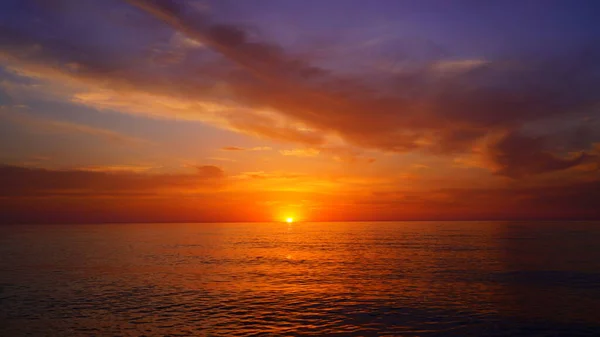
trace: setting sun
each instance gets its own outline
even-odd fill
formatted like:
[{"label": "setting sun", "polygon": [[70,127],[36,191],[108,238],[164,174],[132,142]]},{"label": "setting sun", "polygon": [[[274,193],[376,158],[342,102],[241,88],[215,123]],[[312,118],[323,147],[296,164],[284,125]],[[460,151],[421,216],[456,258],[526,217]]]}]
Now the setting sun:
[{"label": "setting sun", "polygon": [[288,217],[286,220],[287,223],[291,223],[295,220],[291,217]]}]

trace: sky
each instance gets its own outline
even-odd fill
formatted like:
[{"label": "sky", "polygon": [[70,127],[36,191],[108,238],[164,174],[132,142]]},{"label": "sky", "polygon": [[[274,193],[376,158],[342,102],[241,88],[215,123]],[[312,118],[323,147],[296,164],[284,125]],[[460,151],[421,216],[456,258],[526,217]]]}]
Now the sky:
[{"label": "sky", "polygon": [[188,0],[5,0],[0,3],[0,219],[1,223],[282,221],[290,217],[300,221],[568,219],[600,219],[600,25],[596,23],[600,5],[598,1],[352,0]]}]

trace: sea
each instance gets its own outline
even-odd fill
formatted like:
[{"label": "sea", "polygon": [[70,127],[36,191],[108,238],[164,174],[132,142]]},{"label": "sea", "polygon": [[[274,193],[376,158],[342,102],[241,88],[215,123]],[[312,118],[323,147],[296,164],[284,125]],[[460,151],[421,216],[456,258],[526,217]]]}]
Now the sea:
[{"label": "sea", "polygon": [[0,225],[0,336],[445,336],[600,336],[600,222],[517,222],[433,222],[248,223],[45,225]]}]

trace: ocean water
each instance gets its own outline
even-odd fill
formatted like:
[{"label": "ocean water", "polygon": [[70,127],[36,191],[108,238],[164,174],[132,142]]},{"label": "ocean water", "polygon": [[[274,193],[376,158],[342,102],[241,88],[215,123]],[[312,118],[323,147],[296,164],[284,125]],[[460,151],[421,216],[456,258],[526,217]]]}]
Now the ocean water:
[{"label": "ocean water", "polygon": [[365,222],[359,223],[160,224],[0,226],[0,336],[328,336],[600,336],[600,222]]}]

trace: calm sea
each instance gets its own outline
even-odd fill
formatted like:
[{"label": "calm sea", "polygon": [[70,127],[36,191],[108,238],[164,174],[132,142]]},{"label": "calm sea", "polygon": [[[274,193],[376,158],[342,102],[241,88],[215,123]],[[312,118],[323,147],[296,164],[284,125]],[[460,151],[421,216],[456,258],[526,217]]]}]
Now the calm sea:
[{"label": "calm sea", "polygon": [[0,336],[244,336],[248,335],[381,336],[600,336],[600,222],[367,222],[361,223],[145,224],[34,226],[0,226]]}]

